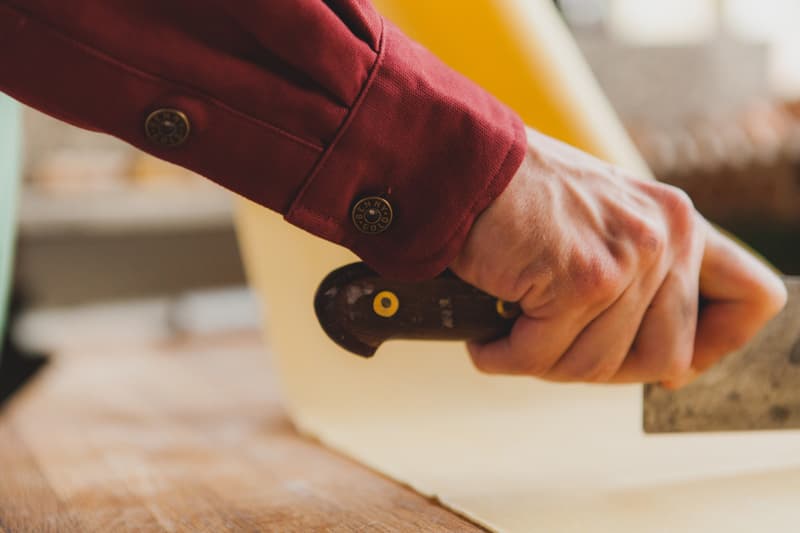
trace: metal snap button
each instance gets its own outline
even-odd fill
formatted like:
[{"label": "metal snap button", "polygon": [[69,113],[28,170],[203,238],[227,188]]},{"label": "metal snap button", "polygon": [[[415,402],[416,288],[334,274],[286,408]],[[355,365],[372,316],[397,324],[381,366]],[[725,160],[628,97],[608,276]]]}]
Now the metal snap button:
[{"label": "metal snap button", "polygon": [[393,221],[393,210],[391,204],[384,198],[372,196],[361,199],[355,205],[352,210],[352,220],[357,229],[361,232],[367,234],[379,234],[387,230]]},{"label": "metal snap button", "polygon": [[154,144],[164,147],[175,147],[184,143],[189,136],[191,129],[191,124],[187,115],[180,110],[164,108],[154,111],[147,118],[145,122],[145,130],[147,138]]}]

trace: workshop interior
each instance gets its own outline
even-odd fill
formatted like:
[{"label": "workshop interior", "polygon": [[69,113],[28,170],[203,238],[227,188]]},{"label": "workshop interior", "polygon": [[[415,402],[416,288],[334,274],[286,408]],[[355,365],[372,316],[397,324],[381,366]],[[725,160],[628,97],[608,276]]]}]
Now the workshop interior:
[{"label": "workshop interior", "polygon": [[[188,171],[153,158],[111,138],[73,128],[30,109],[19,110],[3,102],[4,149],[9,153],[11,136],[18,135],[24,148],[17,165],[11,152],[4,159],[4,216],[17,212],[16,250],[5,364],[19,353],[47,353],[65,344],[117,339],[129,319],[137,325],[138,338],[160,339],[174,335],[256,327],[258,303],[247,287],[234,230],[234,201],[230,194]],[[685,189],[704,216],[739,236],[785,273],[800,273],[800,247],[797,242],[800,225],[800,40],[792,25],[798,7],[792,2],[706,1],[658,2],[569,0],[561,2],[563,13],[581,49],[640,152],[658,179]],[[16,381],[7,367],[3,373],[4,384]],[[10,182],[19,167],[19,193]],[[16,195],[19,200],[15,209],[7,203]],[[4,223],[4,233],[12,231],[10,223]]]},{"label": "workshop interior", "polygon": [[[270,235],[255,236],[253,208],[203,177],[139,151],[115,139],[69,126],[0,95],[0,324],[3,334],[0,368],[0,424],[24,424],[48,404],[70,396],[91,381],[67,370],[74,365],[134,376],[137,352],[158,353],[170,369],[203,364],[210,369],[197,380],[212,383],[213,374],[229,376],[234,390],[241,373],[262,364],[228,356],[227,347],[251,343],[267,364],[285,371],[285,362],[272,360],[272,339],[290,300],[264,298],[259,271],[268,262],[270,272],[303,268],[290,263],[303,253],[269,254],[258,245]],[[558,13],[636,151],[657,179],[685,190],[703,215],[748,245],[786,276],[800,275],[800,31],[800,3],[793,0],[560,0]],[[469,517],[464,526],[523,532],[524,525],[497,524],[459,500],[451,506],[444,497],[445,509],[458,508],[448,526],[458,530],[460,517]],[[409,24],[412,17],[398,1],[382,0],[374,3]],[[363,463],[404,483],[403,467],[391,471],[377,457]],[[314,414],[293,419],[302,433],[316,435]],[[202,404],[211,410],[221,395],[210,387],[189,394],[208,395]],[[334,431],[314,445],[344,449]],[[298,386],[294,377],[283,383],[263,386],[292,392]],[[259,393],[259,386],[241,378],[249,399]],[[304,295],[293,305],[311,308],[314,302]],[[291,490],[302,494],[305,481],[297,481]],[[175,383],[174,396],[191,381]],[[401,520],[396,529],[417,530]],[[97,389],[112,394],[113,382]],[[361,452],[342,452],[361,461]],[[114,468],[127,468],[120,455]],[[122,408],[110,418],[127,416]],[[387,350],[384,359],[397,355]]]}]

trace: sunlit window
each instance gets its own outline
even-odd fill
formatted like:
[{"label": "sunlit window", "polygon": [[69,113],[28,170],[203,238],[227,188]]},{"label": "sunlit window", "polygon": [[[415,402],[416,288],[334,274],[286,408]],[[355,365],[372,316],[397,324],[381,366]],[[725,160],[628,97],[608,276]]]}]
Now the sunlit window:
[{"label": "sunlit window", "polygon": [[625,41],[636,44],[653,45],[672,44],[692,42],[701,42],[713,35],[716,30],[716,6],[713,0],[611,0],[610,5],[610,26],[615,35]]},{"label": "sunlit window", "polygon": [[743,37],[766,41],[771,45],[770,64],[771,81],[775,90],[779,93],[789,96],[800,96],[800,32],[797,27],[800,22],[800,3],[796,0],[727,0],[726,5],[725,22],[732,32]]},{"label": "sunlit window", "polygon": [[[609,0],[607,6],[608,28],[615,37],[624,42],[642,45],[662,45],[698,43],[724,35],[763,42],[770,46],[769,63],[770,82],[773,89],[778,94],[791,97],[800,96],[800,32],[797,25],[800,21],[800,1],[791,0]],[[570,3],[571,11],[578,12],[577,0]],[[596,11],[596,5],[590,9]]]}]

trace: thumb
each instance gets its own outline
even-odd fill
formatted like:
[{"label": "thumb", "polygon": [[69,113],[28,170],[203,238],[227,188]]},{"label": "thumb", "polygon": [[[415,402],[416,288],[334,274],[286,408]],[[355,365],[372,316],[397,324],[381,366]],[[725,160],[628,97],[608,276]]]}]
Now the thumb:
[{"label": "thumb", "polygon": [[681,386],[731,352],[743,347],[759,330],[785,306],[787,295],[786,287],[780,277],[764,262],[708,223],[707,240],[701,270],[699,284],[701,304],[695,341],[691,373],[683,378],[664,385],[671,387]]}]

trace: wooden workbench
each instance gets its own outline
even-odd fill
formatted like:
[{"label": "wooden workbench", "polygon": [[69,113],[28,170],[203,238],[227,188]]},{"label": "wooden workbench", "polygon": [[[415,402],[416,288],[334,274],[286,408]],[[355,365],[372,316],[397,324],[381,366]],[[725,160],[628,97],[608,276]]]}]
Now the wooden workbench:
[{"label": "wooden workbench", "polygon": [[267,354],[255,333],[222,338],[189,340],[160,346],[82,348],[56,353],[47,368],[0,412],[0,532],[241,531],[339,531],[476,531],[480,529],[425,498],[297,434],[286,417],[269,370]]}]

